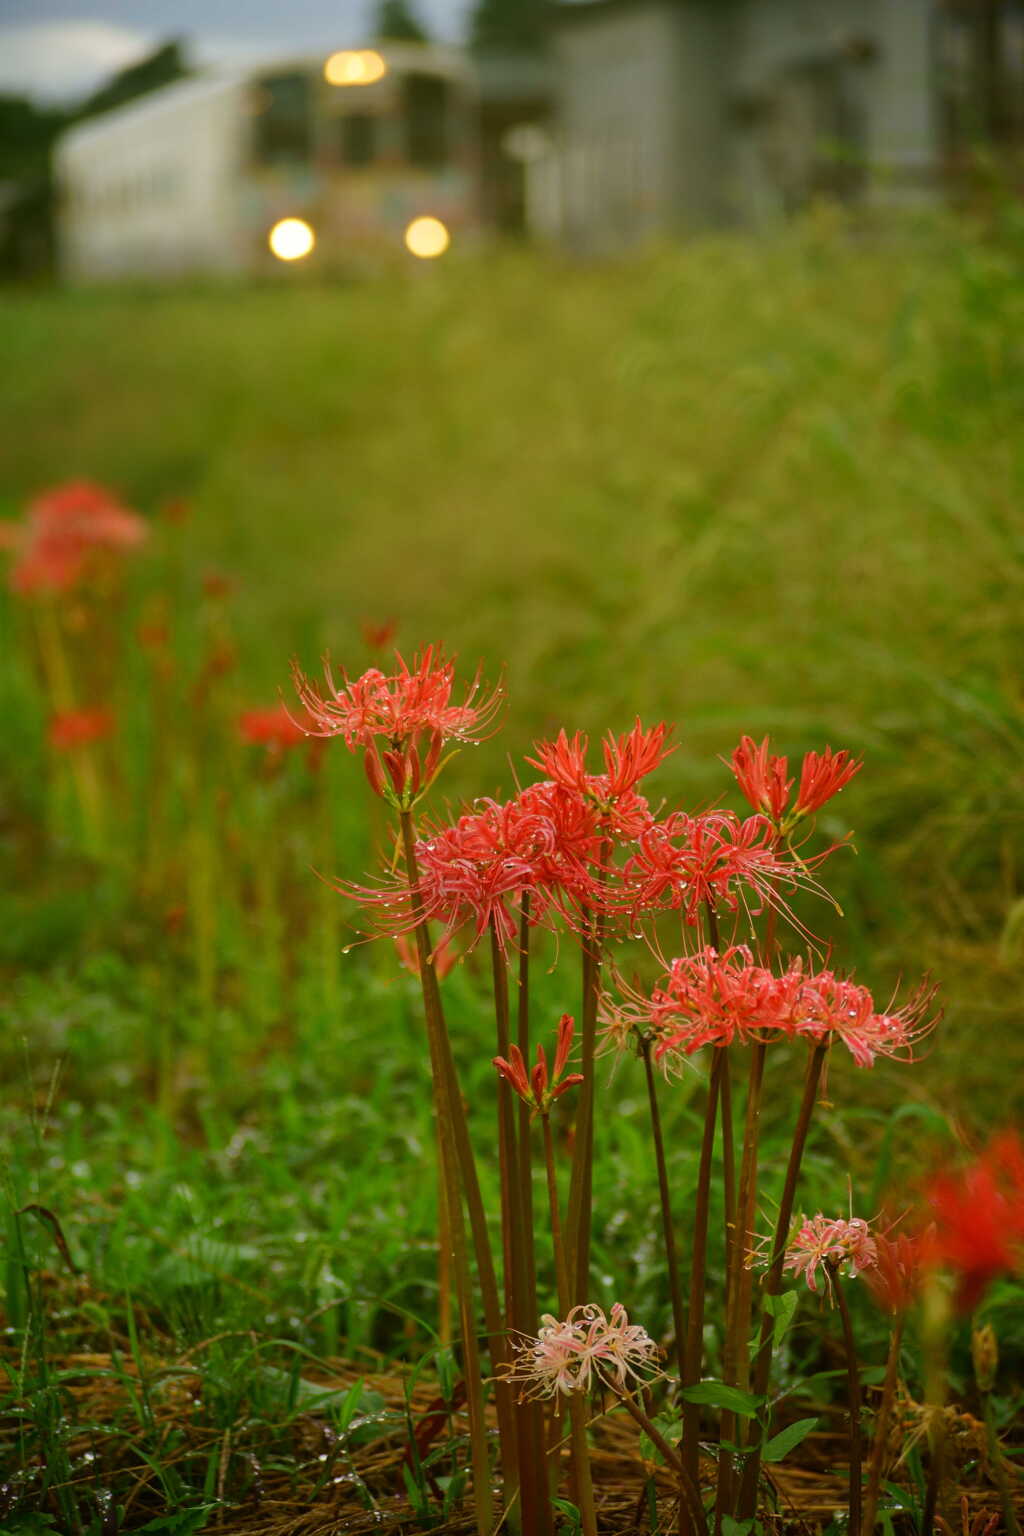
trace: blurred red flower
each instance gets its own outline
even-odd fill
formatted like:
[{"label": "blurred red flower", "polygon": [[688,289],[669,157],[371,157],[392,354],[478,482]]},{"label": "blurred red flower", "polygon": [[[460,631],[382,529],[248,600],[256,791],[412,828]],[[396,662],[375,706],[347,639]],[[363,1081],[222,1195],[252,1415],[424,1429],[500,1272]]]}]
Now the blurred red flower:
[{"label": "blurred red flower", "polygon": [[102,708],[70,710],[54,714],[50,720],[48,738],[51,746],[59,751],[70,751],[104,738],[112,733],[115,723],[113,715],[109,710]]},{"label": "blurred red flower", "polygon": [[397,620],[390,619],[381,623],[375,623],[365,620],[361,623],[361,631],[364,642],[370,650],[387,650],[397,631]]},{"label": "blurred red flower", "polygon": [[306,744],[309,739],[307,732],[293,719],[283,702],[274,707],[245,711],[238,717],[238,730],[245,741],[264,746],[273,751],[279,752]]},{"label": "blurred red flower", "polygon": [[957,1306],[963,1313],[975,1309],[992,1280],[1002,1274],[1018,1274],[1024,1271],[1024,1146],[1017,1131],[1007,1131],[995,1137],[975,1162],[956,1174],[942,1173],[932,1180],[926,1192],[936,1224],[935,1252],[939,1262],[951,1269],[958,1277]]},{"label": "blurred red flower", "polygon": [[121,504],[112,493],[96,483],[82,480],[69,482],[42,493],[29,504],[26,520],[21,526],[17,557],[10,574],[10,586],[22,595],[38,592],[59,593],[69,591],[87,579],[104,553],[119,553],[138,546],[148,534],[144,520]]}]

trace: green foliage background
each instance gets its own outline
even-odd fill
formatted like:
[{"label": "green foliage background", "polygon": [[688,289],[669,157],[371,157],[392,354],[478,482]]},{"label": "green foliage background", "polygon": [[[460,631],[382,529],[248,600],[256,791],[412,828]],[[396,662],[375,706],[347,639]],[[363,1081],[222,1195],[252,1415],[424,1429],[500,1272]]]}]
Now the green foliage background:
[{"label": "green foliage background", "polygon": [[[325,1010],[311,925],[320,893],[309,867],[359,877],[377,841],[359,764],[331,748],[331,833],[312,823],[298,770],[269,799],[232,731],[234,710],[274,701],[294,654],[311,670],[326,645],[341,664],[366,665],[358,623],[396,618],[403,648],[439,639],[494,677],[504,665],[510,701],[502,734],[451,766],[449,798],[510,791],[530,741],[559,729],[625,730],[636,716],[677,720],[680,745],[651,792],[693,807],[737,800],[720,761],[746,731],[795,756],[826,741],[864,754],[866,768],[821,821],[823,837],[857,836],[826,868],[845,917],[808,908],[813,929],[882,996],[927,969],[942,981],[947,1014],[927,1063],[863,1074],[838,1066],[807,1164],[806,1204],[846,1203],[845,1169],[855,1170],[860,1213],[952,1151],[951,1120],[975,1133],[1019,1115],[1024,707],[1024,436],[1024,226],[1014,213],[983,233],[937,220],[866,233],[824,209],[798,228],[758,241],[715,238],[583,270],[525,251],[471,254],[367,284],[281,283],[0,295],[4,337],[2,510],[12,517],[39,487],[79,475],[107,483],[147,514],[180,497],[191,507],[174,565],[183,659],[207,634],[202,575],[216,569],[236,583],[225,605],[239,662],[222,698],[222,731],[201,760],[208,791],[229,802],[213,1004],[203,1013],[187,952],[160,925],[188,878],[186,841],[162,889],[140,904],[130,855],[146,819],[146,687],[131,628],[168,578],[164,557],[138,557],[125,624],[128,663],[115,700],[126,746],[117,801],[123,859],[100,871],[47,822],[45,727],[19,604],[5,599],[0,679],[3,842],[19,878],[0,900],[9,1204],[57,1211],[77,1259],[102,1294],[78,1329],[101,1336],[132,1297],[162,1335],[190,1343],[236,1325],[320,1351],[423,1348],[425,1335],[391,1308],[429,1318],[433,1302],[431,1140],[416,989],[383,947],[342,956],[335,1010]],[[666,1320],[639,1080],[627,1064],[610,1092],[598,1173],[599,1284],[657,1330]],[[470,962],[446,983],[486,1163],[492,1050],[480,967]],[[667,1110],[681,1202],[692,1176],[696,1081],[683,1083]],[[7,1311],[25,1316],[27,1274],[56,1264],[45,1230],[19,1220],[29,1263],[8,1266]],[[779,1062],[768,1113],[768,1184],[784,1151],[798,1065]],[[229,1424],[255,1356],[219,1352],[210,1412]],[[539,975],[538,1021],[575,1006],[576,977],[563,954],[559,973]],[[272,860],[279,910],[261,904],[258,871]]]}]

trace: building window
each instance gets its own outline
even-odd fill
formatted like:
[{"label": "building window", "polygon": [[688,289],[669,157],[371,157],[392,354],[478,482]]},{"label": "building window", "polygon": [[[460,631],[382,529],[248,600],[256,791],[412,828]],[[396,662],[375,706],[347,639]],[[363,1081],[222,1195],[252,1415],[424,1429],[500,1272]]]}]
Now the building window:
[{"label": "building window", "polygon": [[420,166],[435,166],[443,164],[448,159],[448,89],[446,82],[434,76],[422,74],[408,74],[402,81],[403,108],[405,128],[406,158],[410,164]]},{"label": "building window", "polygon": [[267,163],[278,161],[307,161],[311,158],[312,142],[311,99],[310,80],[303,74],[294,73],[265,77],[261,80],[257,114],[255,118],[255,152],[258,160]]}]

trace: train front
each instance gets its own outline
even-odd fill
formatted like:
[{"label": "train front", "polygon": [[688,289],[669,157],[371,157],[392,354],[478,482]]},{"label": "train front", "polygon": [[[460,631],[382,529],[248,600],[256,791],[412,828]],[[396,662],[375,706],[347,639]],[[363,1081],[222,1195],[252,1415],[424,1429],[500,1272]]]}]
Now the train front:
[{"label": "train front", "polygon": [[478,226],[477,109],[471,66],[459,51],[430,45],[388,43],[372,48],[344,50],[314,64],[307,61],[262,71],[250,86],[248,147],[242,183],[240,215],[255,267],[306,266],[359,273],[400,257],[436,258]]}]

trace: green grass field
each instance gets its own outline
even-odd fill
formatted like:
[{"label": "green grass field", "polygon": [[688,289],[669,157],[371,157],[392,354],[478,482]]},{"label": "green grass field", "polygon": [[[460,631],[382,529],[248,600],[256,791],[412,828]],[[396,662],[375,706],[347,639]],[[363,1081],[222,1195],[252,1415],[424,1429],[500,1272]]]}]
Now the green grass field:
[{"label": "green grass field", "polygon": [[[389,1411],[380,1384],[314,1404],[342,1358],[366,1374],[431,1350],[437,1319],[430,1105],[417,988],[383,944],[345,952],[352,910],[310,872],[362,876],[383,833],[358,763],[334,743],[317,788],[296,761],[271,779],[236,738],[237,711],[275,702],[295,655],[312,671],[323,648],[357,672],[368,663],[359,622],[395,619],[403,649],[437,639],[509,686],[503,731],[451,765],[444,795],[509,794],[532,741],[559,729],[626,730],[635,716],[676,720],[681,748],[659,772],[651,796],[698,807],[738,803],[723,757],[746,731],[795,756],[826,742],[864,754],[865,769],[821,822],[827,837],[856,836],[828,869],[844,918],[808,907],[815,932],[880,995],[928,970],[942,983],[946,1017],[920,1067],[836,1068],[807,1162],[804,1205],[845,1204],[848,1166],[867,1215],[893,1178],[910,1182],[955,1142],[1021,1115],[1024,838],[1024,289],[1020,233],[994,238],[938,221],[866,236],[825,212],[765,242],[711,239],[610,266],[578,268],[517,251],[451,262],[373,284],[3,294],[1,515],[15,517],[39,488],[81,475],[111,485],[157,529],[105,622],[117,729],[100,851],[84,846],[71,791],[45,750],[45,710],[26,605],[5,593],[0,611],[2,842],[14,876],[0,900],[9,1338],[4,1530],[117,1532],[175,1513],[179,1536],[237,1504],[230,1531],[272,1529],[251,1506],[257,1467],[283,1506],[321,1496],[313,1418],[332,1424],[331,1472]],[[653,1334],[667,1325],[640,1080],[625,1069],[598,1151],[596,1240],[602,1296],[626,1294]],[[472,1102],[494,1095],[482,964],[469,961],[445,985]],[[688,1190],[699,1123],[693,1080],[667,1107],[674,1177]],[[140,622],[170,616],[173,671],[165,714],[136,638]],[[792,1110],[782,1080],[766,1112],[767,1178],[777,1179]],[[828,1321],[809,1309],[790,1365],[819,1364]],[[537,976],[539,1016],[576,1007],[562,970]],[[990,1304],[1012,1359],[1022,1344],[1009,1285]],[[218,647],[235,658],[199,697],[197,679]],[[211,571],[231,579],[226,597],[203,595]],[[168,525],[160,509],[181,498],[189,520]],[[885,1330],[863,1313],[877,1364]]]}]

